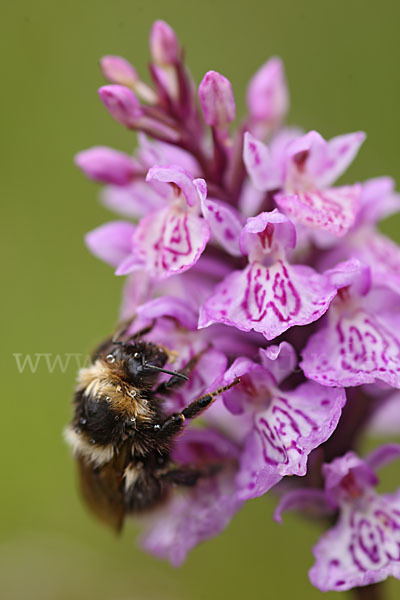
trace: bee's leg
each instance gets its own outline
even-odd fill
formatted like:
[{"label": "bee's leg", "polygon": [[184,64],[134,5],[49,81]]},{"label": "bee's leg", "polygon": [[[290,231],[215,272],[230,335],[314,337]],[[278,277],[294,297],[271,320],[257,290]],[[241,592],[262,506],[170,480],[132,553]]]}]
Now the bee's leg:
[{"label": "bee's leg", "polygon": [[238,378],[231,383],[225,386],[218,388],[212,392],[204,395],[195,400],[189,404],[186,408],[182,410],[180,414],[186,419],[191,419],[195,418],[201,414],[204,410],[214,402],[217,396],[227,391],[236,385],[240,383],[240,379]]},{"label": "bee's leg", "polygon": [[154,429],[159,438],[168,439],[176,435],[180,431],[182,430],[185,419],[192,419],[197,417],[214,402],[215,398],[240,382],[238,378],[234,382],[226,386],[219,388],[211,393],[206,394],[195,400],[179,413],[175,413],[168,417],[164,422],[154,425]]},{"label": "bee's leg", "polygon": [[[155,394],[165,395],[175,390],[184,384],[187,380],[183,378],[176,375],[173,375],[170,379],[166,381],[161,383],[154,391]],[[193,357],[179,372],[181,374],[188,377],[195,367],[204,350]]]},{"label": "bee's leg", "polygon": [[199,478],[204,478],[212,476],[222,469],[222,464],[211,464],[202,469],[191,467],[190,465],[172,469],[160,475],[161,479],[170,483],[190,487],[195,485]]}]

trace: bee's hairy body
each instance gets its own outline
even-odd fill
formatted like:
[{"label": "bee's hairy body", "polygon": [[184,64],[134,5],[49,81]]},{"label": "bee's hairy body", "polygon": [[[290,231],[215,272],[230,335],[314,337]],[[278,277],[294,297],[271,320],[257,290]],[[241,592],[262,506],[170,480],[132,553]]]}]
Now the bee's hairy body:
[{"label": "bee's hairy body", "polygon": [[[173,483],[189,486],[194,485],[199,477],[206,476],[208,472],[191,465],[177,467],[171,463],[170,454],[174,439],[182,430],[185,418],[194,418],[203,412],[221,390],[206,395],[193,402],[181,412],[168,416],[164,413],[163,402],[158,393],[167,394],[173,389],[183,384],[196,361],[196,356],[182,373],[165,371],[164,366],[168,360],[167,351],[159,346],[134,337],[125,342],[106,341],[97,351],[90,366],[80,370],[74,400],[74,416],[72,422],[65,432],[66,439],[72,448],[77,459],[82,493],[88,505],[97,516],[116,530],[121,529],[125,516],[154,508],[166,499]],[[159,371],[168,372],[172,377],[166,382],[156,386]]]}]

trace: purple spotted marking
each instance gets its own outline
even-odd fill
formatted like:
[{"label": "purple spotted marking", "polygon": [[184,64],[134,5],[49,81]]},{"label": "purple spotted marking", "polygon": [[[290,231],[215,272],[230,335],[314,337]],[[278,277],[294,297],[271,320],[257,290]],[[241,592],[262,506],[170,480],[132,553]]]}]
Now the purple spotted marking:
[{"label": "purple spotted marking", "polygon": [[359,208],[359,200],[361,192],[360,185],[322,190],[316,189],[312,191],[297,191],[293,194],[279,193],[274,197],[279,207],[287,214],[295,220],[308,226],[314,227],[325,230],[337,236],[341,236],[345,235],[355,222]]},{"label": "purple spotted marking", "polygon": [[171,213],[165,218],[159,238],[154,245],[154,249],[157,253],[155,263],[156,268],[162,267],[162,269],[167,270],[171,267],[171,264],[176,263],[179,257],[188,257],[192,252],[192,246],[187,221],[187,215],[178,215]]},{"label": "purple spotted marking", "polygon": [[[298,314],[301,308],[301,301],[300,296],[293,284],[290,280],[288,272],[283,263],[279,260],[282,270],[273,273],[272,287],[270,281],[271,274],[270,269],[263,266],[259,263],[253,263],[247,274],[247,281],[248,283],[242,303],[242,307],[248,320],[254,322],[261,322],[270,311],[279,321],[287,323],[290,319]],[[287,311],[282,310],[285,307],[289,307]],[[268,290],[266,283],[270,284]]]},{"label": "purple spotted marking", "polygon": [[302,365],[307,375],[317,381],[324,379],[330,385],[359,385],[363,383],[371,383],[376,379],[380,379],[396,387],[400,387],[400,341],[396,335],[382,319],[379,315],[374,316],[360,309],[352,314],[345,313],[334,322],[327,329],[317,333],[311,338],[303,354],[304,358]]},{"label": "purple spotted marking", "polygon": [[[307,267],[291,265],[280,259],[270,266],[266,266],[257,261],[250,263],[246,269],[232,273],[216,288],[214,293],[201,308],[199,324],[201,328],[215,322],[220,322],[237,327],[245,331],[252,329],[263,334],[268,339],[273,339],[294,325],[304,325],[318,319],[327,309],[336,292],[325,277]],[[225,315],[221,314],[223,310],[227,311]]]},{"label": "purple spotted marking", "polygon": [[262,163],[261,158],[258,151],[257,146],[254,142],[250,141],[249,144],[249,150],[251,151],[252,155],[255,165],[259,166]]},{"label": "purple spotted marking", "polygon": [[313,430],[318,429],[317,423],[303,411],[295,406],[286,397],[280,396],[274,399],[268,411],[268,417],[264,416],[259,416],[255,422],[255,431],[261,441],[263,457],[266,464],[273,465],[284,464],[288,465],[291,462],[294,467],[297,460],[291,451],[298,455],[302,455],[303,449],[299,444],[299,439],[307,436]]}]

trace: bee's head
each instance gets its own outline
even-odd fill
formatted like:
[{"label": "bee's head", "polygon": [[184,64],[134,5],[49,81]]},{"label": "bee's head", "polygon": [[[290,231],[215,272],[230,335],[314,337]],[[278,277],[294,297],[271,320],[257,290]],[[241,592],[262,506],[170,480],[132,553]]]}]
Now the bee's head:
[{"label": "bee's head", "polygon": [[149,342],[138,341],[134,343],[116,341],[113,342],[114,348],[105,358],[109,364],[124,370],[134,384],[150,384],[155,381],[159,372],[167,373],[187,379],[186,376],[174,371],[170,371],[163,368],[168,359],[167,354],[163,348]]}]

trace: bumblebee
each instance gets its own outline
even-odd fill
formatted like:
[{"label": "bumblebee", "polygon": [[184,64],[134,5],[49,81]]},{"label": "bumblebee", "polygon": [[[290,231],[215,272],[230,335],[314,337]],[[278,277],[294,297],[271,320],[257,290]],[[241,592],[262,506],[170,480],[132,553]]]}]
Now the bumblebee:
[{"label": "bumblebee", "polygon": [[[149,332],[149,328],[125,339],[121,336],[106,341],[94,353],[90,366],[80,369],[74,399],[74,418],[65,431],[65,438],[72,448],[77,461],[81,491],[88,506],[97,517],[116,531],[120,531],[126,516],[143,512],[158,506],[167,499],[173,486],[194,486],[200,477],[210,476],[215,470],[215,466],[200,467],[196,465],[175,466],[170,459],[175,438],[182,432],[186,419],[194,419],[213,403],[214,399],[237,382],[204,395],[193,401],[180,412],[169,415],[165,413],[162,396],[167,396],[186,382],[198,359],[194,357],[180,372],[164,369],[170,357],[166,349],[143,339],[144,335]],[[159,373],[167,373],[171,377],[166,381],[158,383]]]}]

